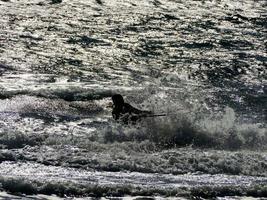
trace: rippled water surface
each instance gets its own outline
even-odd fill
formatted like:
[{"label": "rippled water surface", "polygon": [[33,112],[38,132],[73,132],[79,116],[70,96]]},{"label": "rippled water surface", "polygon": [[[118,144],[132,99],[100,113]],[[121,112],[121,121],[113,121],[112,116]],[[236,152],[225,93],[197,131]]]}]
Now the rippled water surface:
[{"label": "rippled water surface", "polygon": [[[100,197],[129,196],[133,199],[146,196],[157,199],[168,197],[193,198],[241,199],[247,197],[262,198],[267,196],[267,160],[266,97],[267,41],[267,2],[260,0],[213,0],[209,1],[179,0],[146,0],[142,1],[114,0],[110,1],[102,0],[0,0],[0,174],[0,187],[2,191],[0,198],[21,198],[12,194],[23,194],[23,198]],[[136,125],[126,125],[115,122],[111,116],[111,96],[116,93],[121,93],[127,102],[141,109],[151,110],[155,113],[167,113],[165,117],[148,118]]]}]

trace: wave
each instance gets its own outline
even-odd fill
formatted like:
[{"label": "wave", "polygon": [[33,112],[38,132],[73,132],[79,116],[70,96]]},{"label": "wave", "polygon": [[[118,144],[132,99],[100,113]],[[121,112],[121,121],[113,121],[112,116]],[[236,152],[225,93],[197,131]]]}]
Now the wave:
[{"label": "wave", "polygon": [[67,88],[59,89],[61,88],[51,89],[30,90],[21,90],[9,91],[7,90],[1,91],[0,95],[0,99],[9,99],[16,96],[26,95],[29,96],[41,97],[49,99],[62,99],[66,101],[78,101],[93,100],[102,99],[106,97],[110,97],[115,93],[113,90],[109,89],[98,89],[97,87],[90,89],[85,89],[78,87],[69,87],[71,88]]},{"label": "wave", "polygon": [[[28,119],[20,122],[16,118],[16,130],[10,125],[5,124],[2,128],[0,135],[1,150],[0,151],[0,161],[29,161],[51,166],[66,166],[79,169],[113,171],[132,171],[146,173],[159,173],[174,174],[197,173],[218,174],[218,173],[238,175],[261,176],[267,177],[266,170],[267,165],[266,154],[266,143],[263,142],[266,136],[259,142],[253,138],[257,138],[260,131],[256,132],[256,136],[252,135],[247,136],[240,132],[240,146],[234,139],[230,140],[227,132],[220,132],[221,136],[216,132],[212,132],[213,128],[208,129],[211,132],[200,131],[190,124],[183,124],[181,120],[179,125],[167,126],[166,121],[164,126],[163,122],[152,122],[147,128],[131,126],[126,127],[119,124],[114,124],[110,121],[84,120],[65,122],[57,122],[50,125],[42,123],[38,120]],[[228,121],[222,120],[217,120],[216,123],[220,123],[219,127],[223,127],[224,131],[232,128],[230,117]],[[214,126],[210,122],[207,122],[210,127]],[[247,128],[243,129],[247,134]]]},{"label": "wave", "polygon": [[9,192],[13,194],[25,194],[29,195],[36,194],[43,194],[50,195],[55,194],[61,197],[71,196],[82,197],[90,196],[91,197],[101,197],[105,196],[120,197],[127,195],[136,196],[150,196],[159,195],[167,197],[172,196],[177,196],[189,198],[195,198],[193,197],[204,198],[209,198],[229,196],[241,196],[262,197],[266,197],[266,187],[262,186],[253,186],[249,188],[245,187],[235,187],[231,186],[217,187],[206,187],[204,186],[196,188],[189,189],[181,188],[176,189],[156,188],[140,188],[135,186],[127,185],[123,186],[119,185],[110,185],[100,186],[92,184],[84,185],[72,183],[50,182],[52,183],[41,183],[37,181],[32,182],[32,181],[25,179],[5,178],[1,177],[0,180],[2,189]]},{"label": "wave", "polygon": [[[189,146],[205,148],[236,150],[241,149],[266,150],[267,136],[266,125],[263,123],[255,123],[243,118],[242,115],[238,115],[232,108],[226,107],[223,111],[211,112],[203,106],[203,102],[198,105],[195,102],[194,107],[189,108],[184,101],[174,100],[172,103],[166,100],[162,102],[157,93],[144,102],[145,95],[137,96],[135,98],[137,102],[141,101],[145,109],[152,110],[160,113],[165,111],[167,116],[147,118],[137,125],[127,125],[114,122],[111,117],[110,110],[106,108],[111,100],[103,97],[103,100],[87,101],[77,101],[69,102],[58,99],[50,99],[27,96],[19,96],[3,101],[0,110],[0,117],[3,121],[10,120],[2,128],[2,133],[8,132],[12,136],[12,130],[16,125],[16,130],[23,130],[27,127],[34,132],[42,125],[45,129],[57,130],[57,126],[65,126],[64,132],[74,126],[78,133],[84,134],[83,128],[93,129],[94,134],[98,137],[93,137],[93,141],[108,143],[121,142],[130,142],[143,141],[147,140],[157,145],[161,148],[169,148]],[[8,139],[4,139],[2,143],[10,146]],[[24,138],[27,143],[31,143],[29,138]],[[13,118],[6,115],[14,113]],[[27,119],[36,119],[33,121],[27,121]],[[16,121],[16,123],[12,125],[12,121]],[[49,124],[56,126],[50,126]],[[16,137],[21,135],[15,135]],[[23,142],[17,142],[23,144]]]},{"label": "wave", "polygon": [[40,164],[22,163],[5,162],[0,164],[2,168],[0,179],[1,188],[12,193],[35,194],[56,194],[60,196],[66,195],[69,196],[91,196],[95,197],[108,196],[123,196],[127,195],[138,196],[154,196],[155,194],[165,196],[198,197],[210,198],[220,196],[239,195],[261,197],[266,197],[266,178],[256,177],[217,175],[198,175],[190,174],[173,176],[173,175],[137,173],[111,172],[91,172],[83,170],[76,170],[64,167],[46,166]]},{"label": "wave", "polygon": [[226,107],[222,113],[212,114],[208,115],[196,110],[179,110],[174,114],[170,114],[164,117],[153,118],[145,120],[142,124],[136,127],[136,129],[130,128],[125,128],[122,126],[116,126],[106,131],[104,137],[106,142],[113,142],[134,141],[132,140],[141,141],[148,140],[162,147],[168,148],[188,146],[207,148],[235,150],[240,149],[250,149],[259,150],[266,149],[267,139],[267,132],[264,123],[256,123],[242,122],[242,118],[237,116],[233,109]]}]

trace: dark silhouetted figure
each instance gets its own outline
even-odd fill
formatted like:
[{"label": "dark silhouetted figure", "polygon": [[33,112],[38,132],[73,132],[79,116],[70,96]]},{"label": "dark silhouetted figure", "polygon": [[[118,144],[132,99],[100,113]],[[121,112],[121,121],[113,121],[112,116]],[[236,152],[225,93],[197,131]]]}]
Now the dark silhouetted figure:
[{"label": "dark silhouetted figure", "polygon": [[62,0],[52,0],[50,4],[57,4],[62,3]]},{"label": "dark silhouetted figure", "polygon": [[152,115],[152,112],[148,111],[143,111],[136,108],[127,103],[125,103],[123,98],[120,94],[116,94],[112,96],[113,106],[113,108],[112,115],[115,120],[118,120],[123,122],[126,124],[134,124],[138,121],[141,121],[142,118]]}]

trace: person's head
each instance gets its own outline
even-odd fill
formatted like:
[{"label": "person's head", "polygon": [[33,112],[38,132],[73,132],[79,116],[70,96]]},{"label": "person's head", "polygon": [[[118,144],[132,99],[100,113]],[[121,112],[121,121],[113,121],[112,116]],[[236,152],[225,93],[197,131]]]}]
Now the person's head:
[{"label": "person's head", "polygon": [[114,105],[118,107],[123,106],[124,102],[123,98],[120,94],[116,94],[112,96],[112,100]]}]

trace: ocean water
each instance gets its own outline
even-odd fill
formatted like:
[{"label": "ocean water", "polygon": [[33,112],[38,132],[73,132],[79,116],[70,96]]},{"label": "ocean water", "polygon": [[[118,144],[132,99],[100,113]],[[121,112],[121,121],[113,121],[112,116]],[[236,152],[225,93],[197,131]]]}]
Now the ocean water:
[{"label": "ocean water", "polygon": [[[267,88],[267,2],[263,0],[130,0],[0,0],[0,192],[0,199],[166,199],[253,199],[267,199],[267,194]],[[135,125],[126,125],[113,121],[111,114],[111,95],[121,93],[127,102],[140,109],[150,110],[157,114],[166,113],[164,117],[148,118]]]}]

